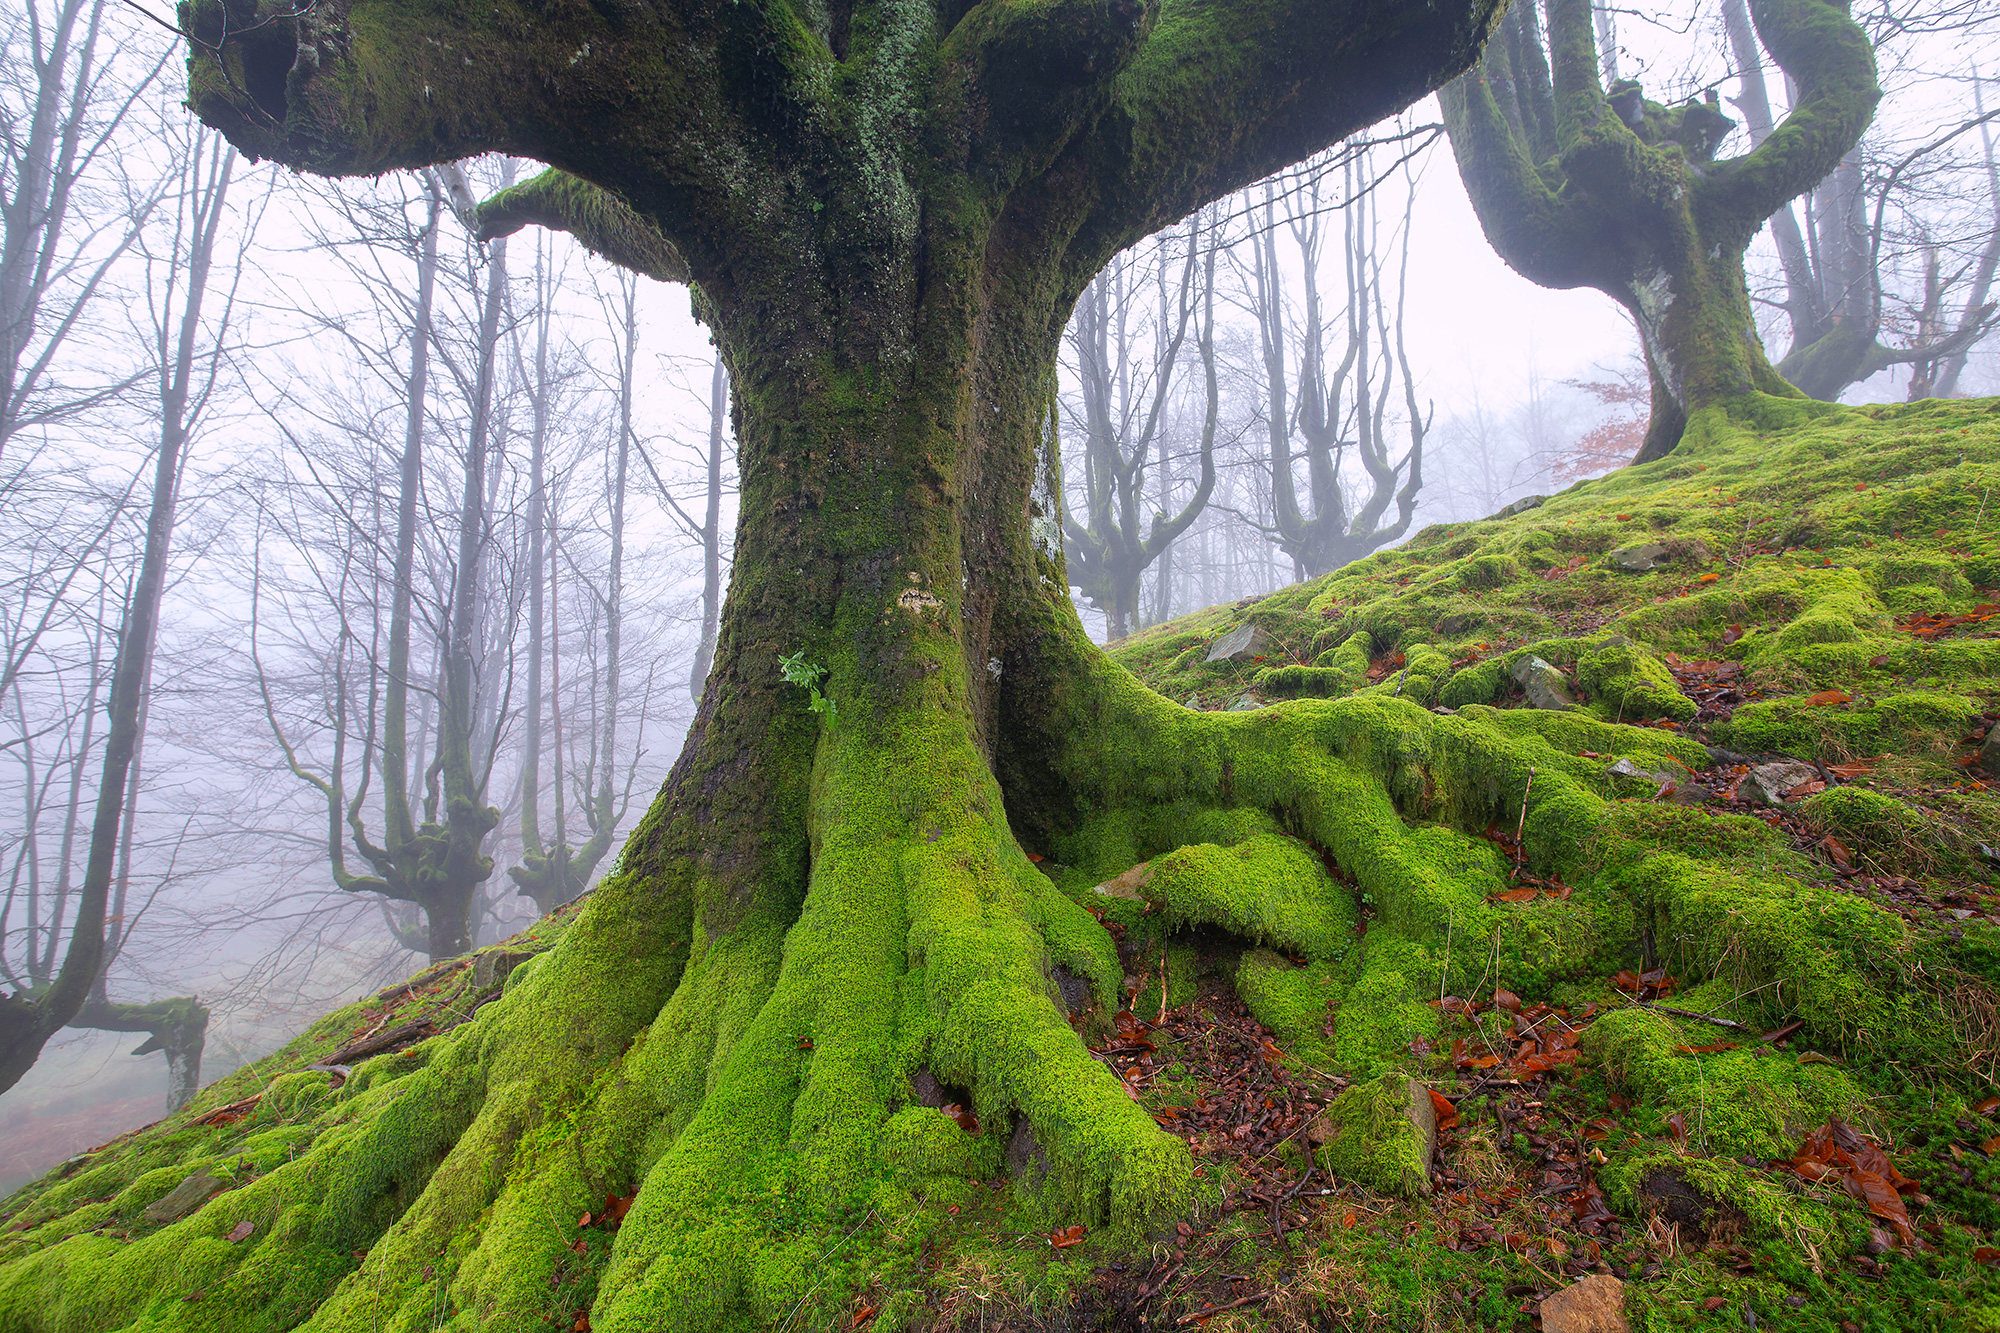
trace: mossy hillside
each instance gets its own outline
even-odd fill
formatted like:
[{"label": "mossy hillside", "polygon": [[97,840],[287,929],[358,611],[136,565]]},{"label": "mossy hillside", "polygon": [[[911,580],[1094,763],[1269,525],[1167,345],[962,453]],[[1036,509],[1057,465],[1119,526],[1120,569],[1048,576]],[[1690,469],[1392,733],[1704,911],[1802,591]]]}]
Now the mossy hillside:
[{"label": "mossy hillside", "polygon": [[[1991,703],[2000,646],[1989,640],[1922,642],[1894,629],[1894,619],[1917,612],[1965,609],[2000,581],[2000,518],[1980,505],[2000,473],[1996,410],[1987,403],[1931,402],[1844,410],[1764,433],[1710,422],[1668,459],[1582,483],[1523,514],[1427,528],[1407,544],[1243,605],[1208,609],[1112,644],[1112,655],[1172,698],[1215,704],[1253,687],[1260,672],[1295,665],[1361,675],[1367,663],[1427,642],[1461,663],[1444,687],[1475,671],[1504,693],[1512,683],[1484,664],[1532,649],[1565,667],[1603,651],[1601,635],[1623,634],[1655,686],[1670,687],[1645,664],[1668,653],[1741,661],[1772,703],[1842,687],[1856,700],[1813,717],[1867,712],[1887,698],[1914,690]],[[1263,663],[1203,662],[1213,638],[1246,621],[1264,627],[1272,645]],[[1935,735],[1938,719],[1883,716],[1862,732],[1871,741]],[[1611,553],[1648,542],[1668,548],[1658,568],[1642,573],[1619,568]],[[1468,676],[1449,703],[1491,700]],[[1817,743],[1819,730],[1793,728],[1793,744]],[[1332,693],[1331,677],[1317,675],[1312,693]],[[1734,625],[1742,638],[1721,642]]]}]

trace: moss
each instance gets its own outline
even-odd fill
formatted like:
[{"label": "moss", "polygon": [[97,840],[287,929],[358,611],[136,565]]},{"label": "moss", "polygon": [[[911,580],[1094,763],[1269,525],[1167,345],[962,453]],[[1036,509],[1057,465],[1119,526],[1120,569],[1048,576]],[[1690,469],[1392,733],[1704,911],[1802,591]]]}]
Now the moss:
[{"label": "moss", "polygon": [[1339,667],[1293,666],[1263,668],[1252,680],[1253,687],[1260,692],[1277,697],[1335,697],[1353,689],[1353,676]]},{"label": "moss", "polygon": [[1143,892],[1164,909],[1170,924],[1215,923],[1251,941],[1318,958],[1337,959],[1347,951],[1357,919],[1355,905],[1331,880],[1316,855],[1295,840],[1276,834],[1259,834],[1227,848],[1205,843],[1184,846],[1151,862],[1151,877]]},{"label": "moss", "polygon": [[1879,873],[1922,874],[1944,871],[1963,874],[1976,868],[1963,832],[1940,818],[1893,796],[1853,786],[1841,786],[1814,795],[1800,804],[1800,813],[1814,831],[1837,838],[1866,865]]},{"label": "moss", "polygon": [[1613,635],[1580,657],[1578,664],[1578,680],[1591,693],[1597,712],[1613,720],[1641,722],[1662,718],[1685,721],[1695,716],[1696,705],[1683,694],[1663,662],[1641,646],[1622,635]]},{"label": "moss", "polygon": [[1503,684],[1502,665],[1498,660],[1488,660],[1463,668],[1452,674],[1439,691],[1438,702],[1442,705],[1455,708],[1470,704],[1491,703],[1499,693]]},{"label": "moss", "polygon": [[1419,1098],[1423,1104],[1417,1115],[1429,1112],[1428,1093],[1421,1083],[1400,1072],[1391,1071],[1350,1088],[1327,1105],[1322,1118],[1330,1138],[1316,1153],[1322,1166],[1336,1176],[1404,1197],[1417,1197],[1429,1192],[1431,1142],[1412,1113]]},{"label": "moss", "polygon": [[1834,760],[1896,752],[1937,753],[1951,748],[1980,715],[1980,704],[1963,696],[1941,692],[1910,690],[1871,703],[1827,704],[1791,699],[1751,703],[1737,710],[1727,725],[1718,728],[1718,737],[1735,748]]},{"label": "moss", "polygon": [[1663,1174],[1681,1181],[1705,1202],[1705,1226],[1726,1236],[1738,1229],[1757,1241],[1779,1240],[1801,1252],[1818,1252],[1856,1244],[1866,1233],[1866,1225],[1856,1211],[1836,1211],[1824,1202],[1800,1197],[1771,1176],[1728,1159],[1657,1149],[1616,1154],[1597,1174],[1609,1204],[1622,1214],[1644,1216],[1660,1207],[1648,1194],[1646,1185]]},{"label": "moss", "polygon": [[[1872,1120],[1867,1097],[1837,1065],[1828,1062],[1802,1063],[1798,1056],[1753,1044],[1711,1054],[1688,1054],[1692,1048],[1728,1044],[1735,1033],[1636,1007],[1605,1014],[1586,1030],[1581,1049],[1620,1086],[1644,1100],[1656,1118],[1675,1113],[1682,1115],[1689,1146],[1705,1155],[1730,1158],[1747,1154],[1765,1159],[1790,1157],[1806,1134],[1834,1117],[1865,1125]],[[1696,1012],[1715,1010],[1725,1018],[1730,1013],[1712,997],[1693,997],[1675,1005]]]},{"label": "moss", "polygon": [[1333,1062],[1325,1037],[1332,1004],[1348,990],[1342,983],[1338,966],[1329,960],[1317,960],[1301,967],[1269,949],[1246,950],[1241,956],[1234,976],[1235,988],[1253,1015],[1273,1032],[1280,1047],[1309,1066],[1324,1067]]},{"label": "moss", "polygon": [[1438,965],[1426,947],[1410,941],[1384,937],[1370,942],[1367,957],[1356,982],[1337,1000],[1333,1021],[1332,1053],[1338,1066],[1364,1077],[1411,1063],[1414,1043],[1433,1043],[1441,1028],[1437,1012],[1424,1002],[1437,985]]}]

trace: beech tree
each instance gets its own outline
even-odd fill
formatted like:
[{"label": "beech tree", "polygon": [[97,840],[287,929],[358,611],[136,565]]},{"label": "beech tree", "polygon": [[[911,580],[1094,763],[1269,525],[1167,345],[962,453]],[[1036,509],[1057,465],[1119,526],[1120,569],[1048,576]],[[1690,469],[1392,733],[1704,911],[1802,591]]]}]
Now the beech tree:
[{"label": "beech tree", "polygon": [[[1908,340],[1901,345],[1884,342],[1883,234],[1890,198],[1933,154],[1976,125],[1983,133],[1988,127],[1977,119],[1947,131],[1894,162],[1871,184],[1861,145],[1849,150],[1832,173],[1809,193],[1803,226],[1788,200],[1768,220],[1784,276],[1783,302],[1791,342],[1777,369],[1787,380],[1812,397],[1835,402],[1844,389],[1894,365],[1911,365],[1910,399],[1949,394],[1967,352],[1995,327],[1995,306],[1986,299],[2000,255],[2000,225],[1993,228],[1971,258],[1950,275],[1943,274],[1935,245],[1925,245],[1924,290],[1913,304]],[[1724,0],[1723,17],[1740,87],[1734,99],[1753,149],[1771,133],[1774,122],[1761,56],[1745,0]],[[2000,191],[1994,188],[1991,143],[1987,135],[1984,180],[1989,190],[1985,214],[2000,222]],[[1945,313],[1947,290],[1964,278],[1967,291],[1952,314]],[[1983,118],[1978,78],[1973,79],[1975,108]]]},{"label": "beech tree", "polygon": [[1800,397],[1770,363],[1758,337],[1745,279],[1744,252],[1766,218],[1826,177],[1859,141],[1880,97],[1870,43],[1839,0],[1751,0],[1750,15],[1764,48],[1798,87],[1791,112],[1745,155],[1718,161],[1714,154],[1733,126],[1714,95],[1671,108],[1647,99],[1634,79],[1601,82],[1590,0],[1547,0],[1545,32],[1541,5],[1526,0],[1509,6],[1477,69],[1440,92],[1458,167],[1488,240],[1509,266],[1532,281],[1553,288],[1595,287],[1626,307],[1639,327],[1650,373],[1653,411],[1639,461],[1662,456],[1676,446],[1691,414],[1756,396]]},{"label": "beech tree", "polygon": [[[191,106],[247,152],[325,174],[366,174],[499,152],[535,157],[553,168],[481,206],[488,228],[553,224],[636,271],[692,282],[731,373],[741,473],[741,516],[714,663],[685,749],[619,862],[556,945],[412,1076],[425,1086],[368,1101],[340,1142],[278,1170],[314,1170],[322,1151],[343,1155],[316,1200],[333,1238],[388,1207],[400,1217],[313,1315],[316,1327],[432,1326],[440,1246],[451,1245],[456,1327],[534,1321],[573,1233],[546,1224],[600,1204],[602,1180],[644,1178],[588,1317],[599,1331],[743,1327],[822,1252],[818,1236],[878,1172],[884,1129],[921,1066],[1013,1133],[1023,1198],[1044,1211],[1140,1231],[1187,1207],[1194,1163],[1087,1051],[1057,999],[1108,1015],[1123,983],[1109,936],[1024,854],[1099,816],[1186,803],[1299,811],[1310,835],[1372,866],[1358,829],[1401,838],[1398,821],[1355,823],[1330,790],[1387,805],[1298,710],[1246,720],[1193,712],[1147,691],[1090,645],[1066,596],[1057,460],[1042,428],[1060,337],[1076,297],[1111,257],[1142,237],[1389,114],[1468,66],[1493,10],[1484,0],[1330,5],[1323,0],[1049,0],[672,3],[644,8],[282,3],[189,5]],[[770,1236],[759,1207],[775,1199],[799,1230]],[[335,1238],[319,1271],[347,1271],[349,1242]]]},{"label": "beech tree", "polygon": [[[1082,522],[1064,508],[1065,554],[1077,567],[1072,576],[1092,605],[1106,614],[1108,638],[1119,639],[1140,627],[1140,577],[1200,515],[1216,485],[1215,440],[1219,403],[1214,334],[1215,239],[1212,230],[1204,246],[1199,223],[1191,223],[1182,262],[1176,267],[1164,252],[1156,256],[1150,285],[1129,258],[1121,258],[1090,284],[1079,302],[1070,338],[1076,353],[1081,392]],[[1201,475],[1195,491],[1172,517],[1168,517],[1169,410],[1191,324],[1194,330],[1204,389],[1199,451]],[[1159,508],[1142,519],[1149,467],[1157,477]],[[1153,287],[1151,327],[1134,329],[1134,316],[1145,319],[1141,293]],[[1149,350],[1151,365],[1141,372],[1135,400],[1132,359]]]},{"label": "beech tree", "polygon": [[[1404,337],[1411,216],[1416,183],[1407,177],[1400,264],[1392,318],[1379,226],[1380,213],[1369,142],[1346,145],[1340,157],[1342,307],[1330,307],[1321,288],[1321,269],[1329,240],[1331,166],[1265,186],[1260,207],[1253,207],[1248,305],[1258,327],[1271,490],[1268,524],[1257,520],[1258,529],[1290,558],[1299,577],[1316,577],[1360,559],[1408,532],[1422,485],[1424,444],[1430,413],[1420,407]],[[1289,233],[1300,257],[1303,302],[1294,343],[1280,233]],[[1408,444],[1396,459],[1392,439],[1399,413]],[[1366,485],[1358,488],[1346,463],[1351,455]],[[1328,346],[1336,329],[1345,335],[1341,351]],[[1303,497],[1297,473],[1304,463]],[[1296,374],[1287,366],[1296,354]]]}]

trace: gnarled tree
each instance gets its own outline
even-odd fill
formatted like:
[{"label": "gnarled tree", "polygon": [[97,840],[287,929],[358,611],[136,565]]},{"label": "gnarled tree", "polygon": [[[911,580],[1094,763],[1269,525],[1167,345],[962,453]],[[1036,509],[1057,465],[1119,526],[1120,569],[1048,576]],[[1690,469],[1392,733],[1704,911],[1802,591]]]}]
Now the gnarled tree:
[{"label": "gnarled tree", "polygon": [[1510,6],[1476,71],[1443,90],[1441,99],[1459,170],[1488,239],[1510,267],[1541,286],[1601,290],[1627,308],[1639,327],[1650,372],[1653,410],[1640,461],[1663,455],[1677,445],[1690,414],[1757,395],[1799,396],[1768,361],[1756,329],[1744,276],[1743,252],[1768,216],[1827,176],[1861,137],[1880,97],[1870,43],[1839,0],[1753,0],[1749,8],[1760,40],[1799,89],[1791,113],[1749,152],[1720,162],[1713,155],[1733,126],[1711,98],[1670,108],[1645,99],[1636,81],[1601,84],[1589,0],[1548,0],[1545,38],[1537,4],[1523,0]]},{"label": "gnarled tree", "polygon": [[[627,267],[693,282],[731,371],[742,472],[741,522],[715,663],[687,746],[620,863],[558,947],[465,1031],[492,1035],[471,1081],[397,1101],[371,1165],[338,1189],[395,1187],[403,1218],[369,1251],[367,1281],[340,1285],[314,1322],[334,1328],[434,1294],[422,1271],[448,1237],[469,1230],[450,1301],[475,1323],[540,1300],[567,1245],[541,1223],[607,1178],[647,1175],[590,1318],[598,1330],[733,1326],[810,1259],[792,1240],[758,1241],[754,1204],[778,1190],[815,1219],[846,1209],[880,1165],[878,1139],[912,1067],[925,1063],[1035,1145],[1026,1190],[1053,1211],[1136,1227],[1184,1205],[1193,1164],[1084,1049],[1050,994],[1053,963],[1088,979],[1098,1006],[1115,1007],[1120,977],[1108,936],[1032,867],[1015,836],[1046,839],[1097,808],[1172,800],[1287,803],[1299,771],[1249,775],[1230,761],[1231,727],[1149,695],[1090,646],[1068,602],[1060,546],[1057,461],[1044,445],[1046,390],[1071,305],[1108,259],[1141,237],[1404,106],[1469,65],[1491,13],[1487,3],[1141,0],[859,0],[852,5],[694,0],[635,9],[331,3],[191,6],[191,105],[248,152],[330,175],[373,173],[497,151],[539,158],[555,170],[491,202],[495,233],[527,220],[562,227]],[[520,1135],[561,1108],[589,1147],[507,1173]],[[812,712],[777,660],[796,653],[822,668],[833,711]],[[1171,763],[1134,733],[1172,731]],[[632,1078],[595,1078],[623,1059]]]},{"label": "gnarled tree", "polygon": [[[1777,367],[1781,375],[1811,397],[1834,402],[1846,388],[1894,365],[1912,365],[1911,399],[1949,392],[1967,352],[1994,329],[1996,307],[1985,299],[2000,255],[2000,226],[1996,226],[1972,261],[1955,277],[1970,277],[1969,292],[1952,320],[1944,315],[1945,285],[1935,249],[1929,249],[1925,287],[1907,346],[1885,345],[1882,273],[1883,222],[1890,193],[1920,160],[1972,126],[1962,125],[1901,160],[1870,191],[1859,144],[1844,155],[1835,170],[1810,193],[1804,228],[1787,201],[1769,221],[1784,276],[1784,309],[1790,329],[1790,345]],[[1732,102],[1742,114],[1753,150],[1771,133],[1774,122],[1761,57],[1745,0],[1725,0],[1722,13],[1741,88]],[[1991,192],[1988,208],[2000,214],[2000,191]],[[1992,185],[1992,152],[1987,139],[1987,184]]]}]

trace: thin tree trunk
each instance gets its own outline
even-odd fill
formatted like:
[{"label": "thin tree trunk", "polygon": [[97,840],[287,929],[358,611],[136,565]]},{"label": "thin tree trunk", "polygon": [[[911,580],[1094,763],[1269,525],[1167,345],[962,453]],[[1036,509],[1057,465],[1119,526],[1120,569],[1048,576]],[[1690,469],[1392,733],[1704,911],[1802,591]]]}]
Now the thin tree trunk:
[{"label": "thin tree trunk", "polygon": [[75,1016],[98,983],[105,956],[105,917],[125,807],[126,782],[139,745],[146,669],[156,638],[183,453],[191,425],[191,393],[203,307],[235,157],[233,149],[197,135],[191,160],[185,283],[177,328],[162,324],[158,331],[161,431],[140,568],[122,619],[110,688],[105,754],[84,874],[61,970],[42,994],[0,998],[0,1092],[13,1085],[31,1067],[47,1040]]},{"label": "thin tree trunk", "polygon": [[710,420],[707,458],[706,505],[702,530],[703,560],[702,628],[690,674],[691,694],[699,701],[713,661],[721,600],[721,530],[720,515],[724,426],[730,400],[726,365],[719,350],[712,367],[710,394]]}]

